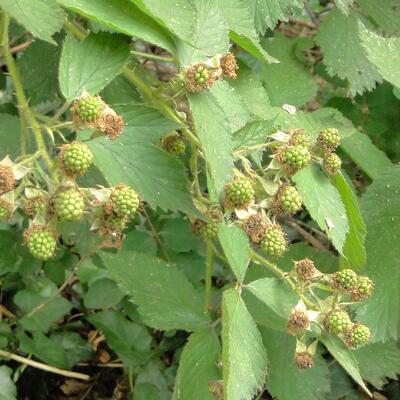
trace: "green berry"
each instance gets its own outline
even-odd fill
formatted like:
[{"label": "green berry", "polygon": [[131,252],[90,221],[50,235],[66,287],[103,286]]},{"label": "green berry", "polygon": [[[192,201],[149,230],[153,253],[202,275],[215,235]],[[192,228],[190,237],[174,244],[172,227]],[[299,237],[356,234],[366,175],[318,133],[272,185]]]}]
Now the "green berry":
[{"label": "green berry", "polygon": [[137,212],[140,202],[138,194],[134,190],[128,186],[123,184],[116,186],[110,197],[110,207],[112,212],[117,215],[122,217],[125,216],[132,216]]},{"label": "green berry", "polygon": [[32,256],[42,261],[45,261],[53,257],[57,246],[57,241],[54,232],[50,229],[45,226],[36,226],[26,231],[25,236],[25,242]]},{"label": "green berry", "polygon": [[285,251],[287,246],[286,242],[285,235],[281,228],[278,224],[268,225],[260,245],[262,250],[269,256],[272,258],[278,258],[282,256]]},{"label": "green berry", "polygon": [[348,347],[356,348],[366,344],[369,342],[371,335],[370,329],[366,326],[362,324],[358,323],[357,323],[350,327],[347,333],[346,334],[346,343],[350,346]]},{"label": "green berry", "polygon": [[327,331],[333,335],[337,335],[344,334],[348,329],[352,323],[348,314],[344,311],[338,310],[334,310],[327,314],[324,320],[324,325]]},{"label": "green berry", "polygon": [[245,178],[236,178],[229,183],[225,188],[226,199],[228,200],[228,203],[232,204],[235,208],[239,208],[246,207],[251,201],[254,197],[255,193],[252,183],[249,179]]},{"label": "green berry", "polygon": [[68,222],[72,221],[76,221],[81,219],[83,215],[85,206],[84,199],[81,193],[78,189],[74,188],[64,188],[56,194],[52,202],[54,211],[59,220]]},{"label": "green berry", "polygon": [[199,84],[201,84],[208,80],[209,76],[209,73],[205,66],[201,65],[200,64],[197,68],[196,72],[194,75],[194,81]]},{"label": "green berry", "polygon": [[184,154],[186,149],[186,147],[185,143],[179,135],[175,133],[173,133],[164,137],[163,141],[162,142],[162,147],[169,153],[176,156],[180,156]]},{"label": "green berry", "polygon": [[335,153],[329,153],[324,159],[323,163],[323,167],[326,173],[330,175],[336,175],[339,171],[341,167],[342,162],[340,157]]},{"label": "green berry", "polygon": [[206,239],[213,239],[217,236],[219,229],[220,225],[220,221],[216,219],[204,224],[200,229],[200,234]]},{"label": "green berry", "polygon": [[280,210],[285,213],[290,214],[294,214],[301,210],[302,204],[302,198],[294,186],[285,185],[278,193],[277,198],[277,202],[276,200],[278,210]]},{"label": "green berry", "polygon": [[24,201],[23,208],[26,215],[31,218],[35,217],[38,214],[42,214],[46,211],[47,205],[47,199],[46,197],[42,195],[38,195],[38,196],[28,199],[26,198]]},{"label": "green berry", "polygon": [[283,148],[279,155],[278,159],[288,173],[294,173],[306,167],[310,163],[311,159],[311,155],[307,147],[299,144],[300,145],[287,146]]},{"label": "green berry", "polygon": [[292,131],[291,132],[291,137],[289,143],[292,145],[301,145],[307,147],[309,147],[311,143],[311,139],[310,135],[306,134],[302,129],[296,129]]},{"label": "green berry", "polygon": [[128,221],[128,217],[124,216],[120,216],[113,214],[106,214],[108,213],[104,214],[103,219],[101,225],[101,232],[105,234],[122,232],[125,228]]},{"label": "green berry", "polygon": [[358,301],[362,298],[366,298],[370,297],[373,291],[374,287],[373,281],[369,278],[366,276],[360,276],[359,275],[357,284],[355,289],[353,292],[353,300]]},{"label": "green berry", "polygon": [[64,145],[61,149],[60,155],[61,159],[62,166],[66,174],[72,176],[78,175],[82,175],[86,173],[93,161],[93,154],[89,147],[83,143],[75,142],[70,144]]},{"label": "green berry", "polygon": [[339,288],[342,289],[346,290],[350,290],[355,288],[358,282],[358,276],[353,270],[349,269],[345,269],[334,274],[334,285]]},{"label": "green berry", "polygon": [[10,206],[4,203],[5,204],[0,204],[0,222],[2,221],[6,221],[10,219],[12,211],[11,212]]},{"label": "green berry", "polygon": [[95,96],[89,96],[81,99],[76,103],[76,111],[80,119],[87,122],[92,122],[96,120],[99,116],[104,105],[100,98]]},{"label": "green berry", "polygon": [[340,135],[337,129],[333,128],[327,128],[329,129],[325,129],[320,132],[317,139],[318,143],[324,150],[328,151],[332,151],[336,149],[339,145],[340,143]]}]

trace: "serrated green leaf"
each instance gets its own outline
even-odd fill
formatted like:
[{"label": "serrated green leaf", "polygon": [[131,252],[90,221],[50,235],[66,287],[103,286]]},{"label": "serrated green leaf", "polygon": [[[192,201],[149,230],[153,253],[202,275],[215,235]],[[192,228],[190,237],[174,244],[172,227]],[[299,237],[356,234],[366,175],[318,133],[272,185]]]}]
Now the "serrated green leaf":
[{"label": "serrated green leaf", "polygon": [[[44,332],[48,331],[52,324],[69,312],[72,306],[71,303],[64,298],[59,296],[51,299],[42,296],[30,290],[25,289],[18,292],[14,297],[14,303],[22,310],[25,315],[19,320],[20,324],[27,330]],[[39,306],[43,303],[46,303],[42,306]]]},{"label": "serrated green leaf", "polygon": [[192,226],[189,221],[181,219],[172,219],[166,222],[161,230],[160,234],[166,245],[170,249],[176,252],[186,252],[198,249],[201,242],[200,238],[193,233]]},{"label": "serrated green leaf", "polygon": [[209,382],[220,379],[220,372],[217,366],[220,353],[220,345],[218,337],[214,330],[206,329],[193,333],[190,337],[184,348],[181,358],[174,388],[173,400],[184,400],[188,399],[195,400],[215,400],[214,396],[209,389]]},{"label": "serrated green leaf", "polygon": [[354,381],[362,387],[367,394],[371,396],[370,392],[366,386],[361,376],[358,363],[354,355],[346,346],[342,340],[334,336],[330,335],[322,336],[320,339],[327,348],[331,354],[337,361],[347,372],[351,376]]},{"label": "serrated green leaf", "polygon": [[108,344],[128,366],[137,366],[147,361],[151,357],[150,349],[152,338],[145,327],[129,320],[120,313],[115,311],[104,311],[92,315],[88,317],[89,322],[96,326],[105,335]]},{"label": "serrated green leaf", "polygon": [[123,135],[115,142],[102,138],[87,142],[95,155],[95,163],[109,184],[114,185],[123,182],[133,187],[153,207],[158,206],[165,210],[179,210],[191,213],[195,213],[188,187],[188,183],[183,165],[179,160],[152,144],[144,142],[142,137],[134,135],[134,129],[130,135],[130,129],[126,128]]},{"label": "serrated green leaf", "polygon": [[88,290],[83,297],[83,300],[85,307],[95,309],[104,309],[112,307],[119,303],[124,296],[124,294],[112,280],[106,278],[102,278],[97,280],[91,284]]},{"label": "serrated green leaf", "polygon": [[337,75],[342,79],[347,79],[349,83],[350,93],[353,95],[360,94],[366,90],[370,90],[374,88],[377,82],[382,82],[377,69],[368,59],[366,51],[362,45],[359,35],[359,30],[358,19],[355,13],[350,13],[346,16],[337,10],[333,10],[329,14],[321,23],[316,38],[317,43],[319,44],[324,55],[323,61],[327,68],[327,72],[332,76]]},{"label": "serrated green leaf", "polygon": [[223,392],[225,397],[230,400],[239,400],[250,399],[260,389],[264,382],[267,371],[267,359],[265,350],[263,346],[261,336],[255,323],[252,318],[239,294],[233,289],[224,291],[222,303],[222,342],[223,350],[222,355],[224,388]]},{"label": "serrated green leaf", "polygon": [[0,140],[1,144],[0,153],[0,161],[8,154],[11,158],[15,158],[19,155],[21,135],[20,128],[20,121],[18,117],[10,114],[0,114]]},{"label": "serrated green leaf", "polygon": [[249,4],[251,15],[254,15],[254,20],[255,26],[259,34],[265,34],[266,30],[274,28],[278,21],[286,21],[294,8],[303,6],[301,0],[250,0]]},{"label": "serrated green leaf", "polygon": [[174,53],[175,47],[172,38],[167,31],[163,28],[154,20],[142,12],[129,0],[97,0],[94,2],[91,0],[57,0],[61,5],[100,24],[119,32],[131,36],[137,37],[166,49]]},{"label": "serrated green leaf", "polygon": [[360,203],[363,217],[368,231],[365,245],[367,253],[367,264],[364,272],[375,282],[375,289],[372,297],[364,301],[358,308],[358,315],[361,321],[370,327],[373,334],[374,341],[386,341],[392,338],[397,340],[400,336],[400,314],[399,310],[400,298],[400,263],[398,245],[400,238],[400,232],[398,228],[400,221],[400,166],[395,166],[387,169],[385,173],[370,186],[362,198]]},{"label": "serrated green leaf", "polygon": [[377,179],[386,169],[392,165],[392,163],[385,153],[376,147],[368,136],[357,131],[356,133],[343,139],[342,138],[341,147],[352,160],[372,179]]},{"label": "serrated green leaf", "polygon": [[111,275],[125,292],[132,297],[133,301],[139,306],[139,312],[148,325],[157,329],[165,330],[172,329],[182,329],[190,331],[204,327],[209,320],[207,315],[203,309],[203,304],[198,294],[191,285],[184,274],[175,267],[170,266],[160,259],[144,254],[133,252],[120,254],[119,258],[111,254],[103,254],[102,257]]},{"label": "serrated green leaf", "polygon": [[357,0],[357,3],[363,13],[373,20],[385,33],[398,35],[400,31],[400,0],[380,0],[378,8],[375,0]]},{"label": "serrated green leaf", "polygon": [[64,14],[62,9],[57,4],[56,0],[0,0],[0,7],[7,12],[36,37],[53,44],[57,44],[52,38],[53,34],[61,29],[64,21]]},{"label": "serrated green leaf", "polygon": [[349,11],[349,9],[352,4],[354,0],[335,0],[335,2],[337,6],[343,13],[347,15]]},{"label": "serrated green leaf", "polygon": [[[60,48],[43,41],[36,41],[26,49],[18,60],[23,86],[31,105],[42,103],[49,101],[55,101],[58,97],[58,80],[57,71],[60,53]],[[42,56],[46,53],[46,57]]]},{"label": "serrated green leaf", "polygon": [[231,268],[240,284],[243,280],[250,261],[249,254],[250,248],[248,239],[241,228],[234,226],[229,226],[225,224],[222,224],[219,230],[218,235],[219,241]]},{"label": "serrated green leaf", "polygon": [[267,350],[269,363],[269,376],[267,382],[268,389],[272,396],[280,400],[322,400],[326,399],[330,389],[329,370],[326,362],[318,353],[315,357],[315,367],[305,370],[299,370],[295,365],[293,360],[296,346],[296,340],[285,333],[278,332],[267,328],[261,328],[260,330]]},{"label": "serrated green leaf", "polygon": [[248,290],[268,307],[273,312],[278,316],[287,322],[292,311],[301,298],[282,280],[275,278],[266,278],[262,279],[256,280],[244,286]]},{"label": "serrated green leaf", "polygon": [[271,55],[280,61],[280,63],[272,64],[262,64],[260,72],[260,77],[266,87],[268,95],[272,105],[276,106],[280,106],[284,104],[290,104],[296,106],[301,106],[315,96],[317,91],[317,86],[311,74],[301,62],[295,57],[295,47],[299,41],[291,39],[277,33],[273,38],[263,40],[262,45]]},{"label": "serrated green leaf", "polygon": [[355,350],[354,353],[360,367],[361,374],[364,379],[374,385],[376,388],[381,389],[388,382],[386,378],[397,379],[397,374],[400,374],[400,349],[397,343],[391,340],[385,343],[372,343]]},{"label": "serrated green leaf", "polygon": [[210,92],[189,96],[189,101],[192,112],[197,133],[202,145],[209,171],[213,181],[215,189],[218,193],[221,193],[225,185],[229,180],[232,174],[233,168],[233,160],[232,151],[231,132],[226,116],[214,97]]},{"label": "serrated green leaf", "polygon": [[107,33],[100,33],[89,35],[84,41],[80,42],[75,41],[70,35],[65,38],[59,69],[59,79],[61,91],[69,101],[81,95],[84,90],[93,95],[100,91],[115,77],[120,73],[129,56],[129,45],[122,41],[120,36]]},{"label": "serrated green leaf", "polygon": [[17,400],[17,390],[15,385],[12,379],[11,380],[12,369],[8,368],[7,366],[3,365],[4,366],[0,366],[0,385],[1,391],[0,396],[0,400]]},{"label": "serrated green leaf", "polygon": [[369,61],[374,65],[383,77],[383,78],[391,83],[395,86],[400,86],[400,73],[398,67],[400,60],[400,38],[385,38],[367,30],[360,23],[360,34],[364,48],[367,52]]},{"label": "serrated green leaf", "polygon": [[237,149],[241,147],[245,148],[247,147],[249,153],[253,152],[252,146],[256,146],[265,143],[268,135],[274,131],[275,131],[274,120],[256,120],[247,124],[241,129],[234,133],[233,138],[234,148]]},{"label": "serrated green leaf", "polygon": [[272,57],[261,47],[257,33],[255,28],[254,21],[250,13],[250,9],[248,4],[239,0],[218,0],[219,8],[231,31],[230,38],[241,47],[255,57],[267,62],[276,62],[276,60]]},{"label": "serrated green leaf", "polygon": [[331,181],[338,191],[346,210],[349,224],[349,229],[343,249],[343,255],[340,259],[340,264],[341,268],[349,268],[357,270],[361,269],[365,265],[366,259],[366,254],[364,244],[366,233],[366,228],[360,212],[356,195],[341,173],[339,173],[332,177]]},{"label": "serrated green leaf", "polygon": [[346,237],[349,227],[346,211],[340,196],[337,190],[330,182],[318,166],[313,165],[295,174],[293,179],[302,197],[304,204],[312,217],[327,234],[338,251],[342,253]]}]

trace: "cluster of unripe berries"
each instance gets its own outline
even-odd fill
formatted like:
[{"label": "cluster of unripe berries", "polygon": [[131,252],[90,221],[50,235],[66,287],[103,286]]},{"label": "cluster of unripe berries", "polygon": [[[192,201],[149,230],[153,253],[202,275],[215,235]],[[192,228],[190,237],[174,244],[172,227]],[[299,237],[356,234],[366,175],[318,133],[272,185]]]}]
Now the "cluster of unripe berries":
[{"label": "cluster of unripe berries", "polygon": [[[325,331],[335,336],[339,336],[351,348],[357,348],[369,342],[371,333],[368,327],[359,322],[353,323],[349,315],[345,309],[345,305],[349,296],[352,301],[359,301],[364,298],[371,296],[373,289],[373,283],[368,277],[359,275],[350,269],[345,269],[332,274],[324,274],[316,269],[312,260],[306,258],[296,262],[294,268],[290,274],[297,281],[297,285],[303,294],[307,293],[308,286],[315,283],[320,284],[326,284],[330,286],[332,295],[315,305],[315,309],[311,311],[307,310],[304,304],[293,309],[292,313],[289,319],[287,328],[290,335],[302,337],[305,332],[309,330],[312,321],[320,325]],[[301,363],[304,357],[297,358],[296,354],[295,361],[300,368],[306,368],[311,363]],[[313,320],[310,319],[311,312],[317,315]],[[342,305],[342,297],[345,301]]]}]

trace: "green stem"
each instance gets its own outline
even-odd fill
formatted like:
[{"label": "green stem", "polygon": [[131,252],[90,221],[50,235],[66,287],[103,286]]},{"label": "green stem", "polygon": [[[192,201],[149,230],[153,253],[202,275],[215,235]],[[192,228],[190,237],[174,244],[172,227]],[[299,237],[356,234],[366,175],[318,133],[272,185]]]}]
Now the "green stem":
[{"label": "green stem", "polygon": [[9,48],[9,41],[8,32],[10,20],[9,16],[6,12],[2,12],[1,16],[0,31],[1,29],[0,43],[3,51],[3,55],[6,61],[9,73],[14,84],[21,118],[24,118],[28,127],[33,131],[37,146],[49,170],[52,170],[53,163],[48,154],[42,134],[39,125],[34,116],[28,104],[23,88],[19,72]]},{"label": "green stem", "polygon": [[131,54],[136,56],[154,60],[166,62],[174,62],[174,59],[171,57],[164,57],[153,54],[137,51],[132,50],[131,53]]},{"label": "green stem", "polygon": [[207,311],[212,309],[211,302],[212,277],[213,269],[214,256],[212,244],[211,240],[207,240],[206,243],[206,253],[205,276],[205,293],[204,297],[205,301],[205,308]]}]

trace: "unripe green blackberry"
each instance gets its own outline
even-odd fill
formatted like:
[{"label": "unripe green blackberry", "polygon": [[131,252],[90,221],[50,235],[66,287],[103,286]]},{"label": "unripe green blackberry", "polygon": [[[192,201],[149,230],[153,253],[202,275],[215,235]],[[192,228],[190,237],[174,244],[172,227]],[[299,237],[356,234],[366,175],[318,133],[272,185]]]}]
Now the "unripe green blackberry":
[{"label": "unripe green blackberry", "polygon": [[211,72],[206,64],[199,63],[201,64],[196,64],[189,67],[186,71],[186,87],[189,92],[198,92],[202,91],[213,84],[216,79],[219,78],[215,74]]},{"label": "unripe green blackberry", "polygon": [[292,146],[288,146],[282,147],[279,151],[277,159],[284,169],[288,174],[293,174],[300,170],[304,168],[310,163],[311,159],[311,154],[307,147],[303,145],[294,145]]},{"label": "unripe green blackberry", "polygon": [[358,279],[356,287],[353,292],[352,297],[354,301],[358,301],[362,299],[362,298],[366,298],[370,297],[372,293],[374,288],[374,284],[372,280],[366,276],[359,276]]},{"label": "unripe green blackberry", "polygon": [[266,229],[262,240],[260,246],[265,253],[272,258],[278,258],[282,256],[286,249],[287,245],[284,233],[281,228],[278,224],[270,224]]},{"label": "unripe green blackberry", "polygon": [[128,217],[134,215],[137,211],[139,207],[140,202],[138,194],[134,190],[128,186],[124,184],[118,184],[114,189],[110,197],[108,207],[110,212],[122,217],[124,216]]},{"label": "unripe green blackberry", "polygon": [[162,145],[163,149],[167,151],[169,153],[176,156],[180,156],[184,154],[186,149],[186,147],[185,143],[181,137],[177,133],[173,132],[174,133],[169,134],[164,137],[162,141]]},{"label": "unripe green blackberry", "polygon": [[277,194],[274,200],[274,207],[278,212],[291,215],[296,213],[301,210],[302,206],[302,199],[300,195],[294,186],[286,185],[282,185]]},{"label": "unripe green blackberry", "polygon": [[354,289],[357,285],[358,281],[358,276],[353,270],[349,269],[345,269],[335,273],[333,279],[333,286],[340,289],[346,290],[350,290]]},{"label": "unripe green blackberry", "polygon": [[47,198],[43,195],[39,195],[30,199],[26,198],[24,200],[23,208],[26,215],[31,218],[35,217],[38,214],[44,214],[46,210],[48,201],[47,202]]},{"label": "unripe green blackberry", "polygon": [[0,222],[4,221],[8,221],[11,217],[13,212],[13,208],[12,204],[5,200],[1,199],[0,200]]},{"label": "unripe green blackberry", "polygon": [[121,234],[122,232],[125,228],[128,222],[128,217],[126,216],[120,216],[113,214],[104,213],[101,222],[100,231],[103,235],[114,234]]},{"label": "unripe green blackberry", "polygon": [[73,143],[64,145],[61,147],[60,154],[60,159],[62,168],[67,175],[72,177],[84,175],[86,173],[93,161],[93,154],[89,147],[85,143],[74,142]]},{"label": "unripe green blackberry", "polygon": [[245,178],[234,178],[230,183],[225,186],[226,204],[227,207],[241,208],[245,208],[253,200],[255,193],[252,183],[249,179]]},{"label": "unripe green blackberry", "polygon": [[319,134],[317,139],[318,143],[325,151],[329,152],[333,151],[339,146],[340,142],[340,136],[339,131],[335,128],[328,128],[323,130],[319,133]]},{"label": "unripe green blackberry", "polygon": [[199,65],[194,76],[194,81],[198,84],[202,84],[207,81],[209,77],[209,73],[206,67],[202,65]]},{"label": "unripe green blackberry", "polygon": [[324,321],[324,325],[326,330],[330,333],[334,335],[338,335],[343,334],[348,330],[352,323],[349,316],[345,311],[339,310],[333,310],[326,315]]},{"label": "unripe green blackberry", "polygon": [[77,189],[73,187],[68,188],[63,188],[58,192],[57,192],[52,200],[53,211],[60,221],[70,222],[71,221],[76,221],[81,219],[83,215],[85,206],[84,199],[82,193]]},{"label": "unripe green blackberry", "polygon": [[12,167],[8,165],[0,165],[0,195],[9,192],[14,189],[16,182]]},{"label": "unripe green blackberry", "polygon": [[100,98],[96,96],[87,96],[79,99],[75,105],[75,109],[77,114],[82,121],[88,122],[92,122],[96,120],[100,115],[101,111],[104,106],[104,104]]},{"label": "unripe green blackberry", "polygon": [[341,158],[335,153],[330,153],[324,158],[323,163],[323,168],[326,173],[330,175],[336,175],[339,171],[341,167],[342,163]]},{"label": "unripe green blackberry", "polygon": [[218,234],[219,229],[220,225],[220,221],[216,220],[211,221],[207,223],[207,221],[200,230],[200,234],[206,239],[214,239]]},{"label": "unripe green blackberry", "polygon": [[346,344],[350,347],[352,348],[356,348],[366,344],[370,341],[371,334],[370,329],[366,326],[360,323],[356,323],[351,326],[346,333],[345,340]]},{"label": "unripe green blackberry", "polygon": [[36,225],[24,232],[24,237],[25,243],[28,249],[32,256],[42,261],[46,261],[54,256],[57,244],[57,240],[55,232],[51,229],[46,226],[40,225]]},{"label": "unripe green blackberry", "polygon": [[311,139],[310,135],[306,134],[303,129],[295,129],[292,131],[288,131],[291,135],[289,142],[290,145],[301,145],[307,147],[309,147],[311,143]]}]

